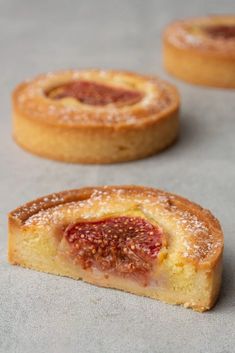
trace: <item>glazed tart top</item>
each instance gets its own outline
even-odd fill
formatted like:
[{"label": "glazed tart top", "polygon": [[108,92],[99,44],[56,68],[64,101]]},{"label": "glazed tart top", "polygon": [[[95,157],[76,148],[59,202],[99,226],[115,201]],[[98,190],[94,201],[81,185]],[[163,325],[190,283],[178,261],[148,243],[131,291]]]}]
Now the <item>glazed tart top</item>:
[{"label": "glazed tart top", "polygon": [[223,55],[231,55],[235,57],[235,16],[227,15],[222,16],[212,16],[196,18],[191,18],[184,20],[174,22],[167,27],[164,35],[166,39],[176,46],[190,48],[194,48],[214,53],[217,52]]},{"label": "glazed tart top", "polygon": [[66,229],[68,240],[75,239],[79,230],[82,238],[87,226],[86,223],[90,221],[89,226],[102,232],[103,227],[113,234],[116,243],[114,230],[116,226],[123,231],[125,227],[121,224],[127,224],[132,233],[136,228],[139,243],[143,242],[141,229],[150,231],[157,240],[156,250],[150,243],[148,249],[157,254],[160,248],[165,249],[173,255],[180,256],[183,261],[192,262],[197,266],[203,266],[209,269],[216,265],[221,255],[223,248],[223,234],[219,223],[209,211],[179,196],[155,189],[136,186],[105,186],[107,187],[85,188],[58,193],[47,196],[26,204],[10,213],[9,219],[15,227],[23,227],[24,231],[52,230],[52,234],[60,234],[61,230]]},{"label": "glazed tart top", "polygon": [[13,102],[14,108],[17,113],[29,118],[39,120],[49,124],[57,124],[73,126],[88,126],[92,127],[103,126],[126,126],[147,124],[162,118],[167,113],[178,109],[179,103],[179,97],[176,88],[165,82],[155,77],[149,77],[123,71],[101,70],[69,70],[41,75],[18,86],[13,94]]}]

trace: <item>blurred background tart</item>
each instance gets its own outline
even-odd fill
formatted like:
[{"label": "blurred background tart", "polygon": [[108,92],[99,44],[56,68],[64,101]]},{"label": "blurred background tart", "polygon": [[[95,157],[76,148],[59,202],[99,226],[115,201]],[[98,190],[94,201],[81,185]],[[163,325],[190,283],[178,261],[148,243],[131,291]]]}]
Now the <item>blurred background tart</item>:
[{"label": "blurred background tart", "polygon": [[186,19],[173,22],[165,29],[163,37],[163,50],[164,64],[167,71],[171,74],[181,79],[194,84],[216,87],[229,88],[235,88],[235,15],[217,15],[213,16]]}]

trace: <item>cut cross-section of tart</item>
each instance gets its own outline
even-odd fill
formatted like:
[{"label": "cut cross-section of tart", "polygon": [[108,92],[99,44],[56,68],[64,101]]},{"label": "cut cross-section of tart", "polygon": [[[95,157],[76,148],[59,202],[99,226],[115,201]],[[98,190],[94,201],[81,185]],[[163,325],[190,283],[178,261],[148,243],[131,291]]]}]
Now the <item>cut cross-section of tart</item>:
[{"label": "cut cross-section of tart", "polygon": [[181,304],[199,311],[205,311],[213,306],[218,296],[221,280],[223,241],[223,234],[219,223],[209,211],[181,197],[159,190],[137,186],[108,186],[84,188],[53,194],[28,203],[11,212],[9,216],[9,262],[15,264],[41,271],[83,280],[101,286],[115,288],[175,304]]},{"label": "cut cross-section of tart", "polygon": [[235,88],[235,15],[215,15],[198,18],[191,18],[180,21],[176,21],[170,24],[166,29],[164,33],[163,43],[164,55],[164,64],[168,72],[186,81],[197,84],[209,86],[229,88]]},{"label": "cut cross-section of tart", "polygon": [[15,90],[13,94],[13,135],[17,143],[25,149],[37,155],[48,158],[73,163],[110,163],[133,160],[146,157],[166,148],[176,140],[178,134],[179,122],[178,112],[179,108],[179,94],[175,87],[155,77],[150,77],[123,71],[103,70],[93,70],[68,70],[42,75],[20,85]]}]

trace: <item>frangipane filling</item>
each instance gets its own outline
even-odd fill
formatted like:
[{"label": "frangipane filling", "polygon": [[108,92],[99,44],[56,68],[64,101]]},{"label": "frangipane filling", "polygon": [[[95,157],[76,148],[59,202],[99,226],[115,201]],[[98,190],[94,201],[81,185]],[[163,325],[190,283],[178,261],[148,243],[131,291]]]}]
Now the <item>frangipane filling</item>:
[{"label": "frangipane filling", "polygon": [[80,102],[84,104],[99,106],[100,105],[115,104],[132,105],[138,103],[142,99],[143,95],[141,92],[134,90],[123,88],[111,86],[95,82],[89,81],[77,80],[79,81],[72,81],[53,88],[49,90],[45,95],[51,99],[57,100],[65,98],[73,98]]}]

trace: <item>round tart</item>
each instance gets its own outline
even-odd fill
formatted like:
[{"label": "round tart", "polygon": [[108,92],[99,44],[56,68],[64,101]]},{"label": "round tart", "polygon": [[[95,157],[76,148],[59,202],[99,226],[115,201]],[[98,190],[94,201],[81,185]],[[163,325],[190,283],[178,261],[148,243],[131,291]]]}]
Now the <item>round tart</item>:
[{"label": "round tart", "polygon": [[223,241],[223,234],[219,223],[209,211],[181,197],[159,190],[137,186],[109,186],[105,187],[90,187],[53,194],[28,203],[11,212],[9,216],[9,261],[14,264],[41,271],[83,280],[101,286],[115,288],[175,304],[181,304],[199,311],[205,311],[213,306],[218,296],[221,280]]},{"label": "round tart", "polygon": [[76,163],[108,163],[132,160],[142,158],[153,154],[167,147],[176,139],[178,132],[178,119],[179,97],[175,87],[157,78],[142,76],[137,74],[120,71],[86,70],[82,71],[70,70],[40,76],[17,87],[13,94],[13,132],[16,142],[25,149],[35,154],[52,159]]},{"label": "round tart", "polygon": [[164,57],[164,65],[168,72],[181,79],[196,84],[209,86],[229,88],[235,88],[235,16],[229,15],[225,16],[211,16],[184,20],[175,22],[171,24],[166,28],[163,41]]}]

